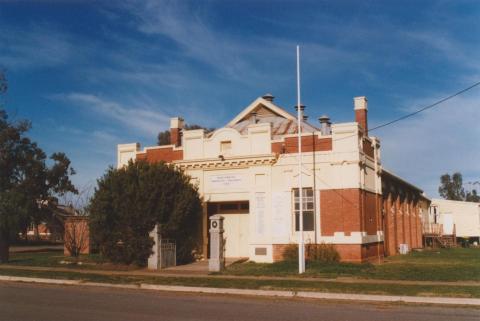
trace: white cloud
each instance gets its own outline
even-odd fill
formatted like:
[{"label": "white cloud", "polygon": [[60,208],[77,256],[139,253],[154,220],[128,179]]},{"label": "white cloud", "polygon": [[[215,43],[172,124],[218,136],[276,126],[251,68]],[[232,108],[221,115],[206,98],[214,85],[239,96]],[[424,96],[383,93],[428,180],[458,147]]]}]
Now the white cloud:
[{"label": "white cloud", "polygon": [[71,93],[67,94],[58,94],[51,97],[59,100],[60,99],[88,108],[90,112],[96,113],[107,117],[115,121],[123,126],[135,131],[155,137],[158,133],[159,129],[168,127],[170,117],[146,105],[138,106],[121,104],[114,101],[101,98],[95,95],[82,93]]},{"label": "white cloud", "polygon": [[0,34],[0,43],[2,44],[0,50],[0,64],[4,67],[11,69],[48,67],[66,64],[78,50],[74,48],[68,35],[55,29],[50,26],[41,24],[39,25],[31,25],[20,28],[14,28],[1,26],[2,30]]},{"label": "white cloud", "polygon": [[[372,133],[380,138],[382,143],[382,151],[383,165],[422,188],[432,196],[436,196],[439,183],[439,177],[443,174],[458,171],[463,173],[465,181],[480,179],[480,127],[478,123],[480,116],[480,95],[477,88],[473,91],[453,99],[435,108],[408,119]],[[425,101],[437,101],[437,97],[430,99],[421,99],[415,106],[425,105]]]}]

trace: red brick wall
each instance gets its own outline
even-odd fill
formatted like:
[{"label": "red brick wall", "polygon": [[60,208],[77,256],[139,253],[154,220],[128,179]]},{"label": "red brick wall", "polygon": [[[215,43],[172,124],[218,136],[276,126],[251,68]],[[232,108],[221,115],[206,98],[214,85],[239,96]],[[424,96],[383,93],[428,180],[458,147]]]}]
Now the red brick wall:
[{"label": "red brick wall", "polygon": [[[318,135],[312,135],[310,136],[302,136],[302,152],[323,151],[328,151],[332,150],[332,138],[319,138]],[[272,143],[272,153],[298,153],[298,137],[286,137],[283,142],[278,142]]]},{"label": "red brick wall", "polygon": [[147,149],[146,153],[138,153],[135,157],[139,160],[145,160],[151,163],[163,161],[168,163],[177,160],[183,159],[183,150],[175,150],[171,147],[164,147],[166,148]]},{"label": "red brick wall", "polygon": [[360,189],[332,189],[330,190],[320,190],[320,211],[321,233],[322,236],[333,236],[335,232],[344,232],[348,237],[352,231],[361,231]]},{"label": "red brick wall", "polygon": [[333,236],[334,232],[343,232],[348,236],[352,232],[364,231],[369,235],[376,235],[378,230],[382,230],[381,221],[381,196],[374,193],[354,188],[349,189],[342,189],[320,190],[321,235],[326,236]]},{"label": "red brick wall", "polygon": [[419,213],[419,206],[418,201],[409,197],[402,197],[389,194],[383,198],[383,206],[385,213],[385,228],[384,235],[386,247],[386,255],[394,255],[398,254],[399,244],[406,243],[410,249],[422,247],[422,225]]}]

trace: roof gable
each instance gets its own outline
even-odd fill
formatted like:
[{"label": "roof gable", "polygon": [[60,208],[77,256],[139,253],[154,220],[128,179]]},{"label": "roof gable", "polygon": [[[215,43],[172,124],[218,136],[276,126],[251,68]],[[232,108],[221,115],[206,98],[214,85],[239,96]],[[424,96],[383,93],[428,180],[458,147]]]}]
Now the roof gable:
[{"label": "roof gable", "polygon": [[[257,112],[255,123],[270,123],[272,127],[272,138],[277,139],[284,135],[294,134],[298,133],[297,118],[282,108],[263,98],[259,97],[241,112],[224,127],[234,128],[242,134],[247,134],[247,127],[253,123],[253,112]],[[318,129],[302,120],[301,124],[302,128],[302,132],[313,132],[318,131]]]},{"label": "roof gable", "polygon": [[294,121],[296,118],[292,115],[281,108],[277,106],[271,102],[261,97],[259,97],[248,106],[226,125],[226,127],[234,127],[238,123],[245,120],[250,118],[252,112],[257,112],[257,117],[281,117],[290,120]]}]

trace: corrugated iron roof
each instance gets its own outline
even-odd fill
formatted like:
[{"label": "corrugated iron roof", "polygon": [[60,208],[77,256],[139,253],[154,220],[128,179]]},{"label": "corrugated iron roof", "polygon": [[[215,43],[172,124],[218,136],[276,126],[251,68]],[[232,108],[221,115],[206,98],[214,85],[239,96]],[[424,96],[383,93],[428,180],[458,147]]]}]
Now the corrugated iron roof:
[{"label": "corrugated iron roof", "polygon": [[[298,129],[297,122],[294,116],[290,114],[292,117],[292,119],[288,119],[275,113],[269,109],[262,105],[261,105],[255,109],[256,114],[255,119],[257,124],[260,123],[272,123],[272,135],[274,139],[280,138],[281,136],[298,133]],[[243,136],[247,134],[247,127],[254,122],[253,116],[250,114],[245,117],[240,121],[233,125],[227,125],[227,127],[233,128],[240,132]],[[309,132],[318,131],[320,130],[307,122],[302,121],[302,132]]]}]

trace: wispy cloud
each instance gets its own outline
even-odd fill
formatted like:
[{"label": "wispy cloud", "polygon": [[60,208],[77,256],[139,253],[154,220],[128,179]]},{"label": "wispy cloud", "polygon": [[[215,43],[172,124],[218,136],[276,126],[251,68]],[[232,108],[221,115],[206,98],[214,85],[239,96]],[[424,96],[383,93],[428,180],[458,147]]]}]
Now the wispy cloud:
[{"label": "wispy cloud", "polygon": [[[397,172],[402,176],[424,188],[432,196],[436,196],[440,175],[459,171],[463,173],[466,181],[480,178],[480,150],[478,146],[478,137],[480,137],[480,128],[477,123],[480,118],[480,95],[477,91],[447,102],[437,108],[429,110],[415,117],[378,131],[374,134],[381,137],[382,145],[383,165]],[[437,96],[431,99],[423,98],[416,105],[422,105],[426,101],[435,101]]]},{"label": "wispy cloud", "polygon": [[129,128],[134,131],[141,132],[142,134],[153,135],[154,138],[160,128],[164,128],[168,126],[169,116],[152,108],[151,106],[125,105],[111,100],[105,99],[95,95],[83,93],[69,93],[67,94],[56,94],[51,97],[55,99],[59,99],[87,108],[90,113],[96,113],[115,121],[125,127]]},{"label": "wispy cloud", "polygon": [[79,49],[75,49],[68,35],[51,26],[44,24],[34,24],[21,27],[12,27],[1,25],[0,42],[2,44],[0,48],[0,64],[9,69],[30,68],[49,67],[63,65],[70,61]]}]

